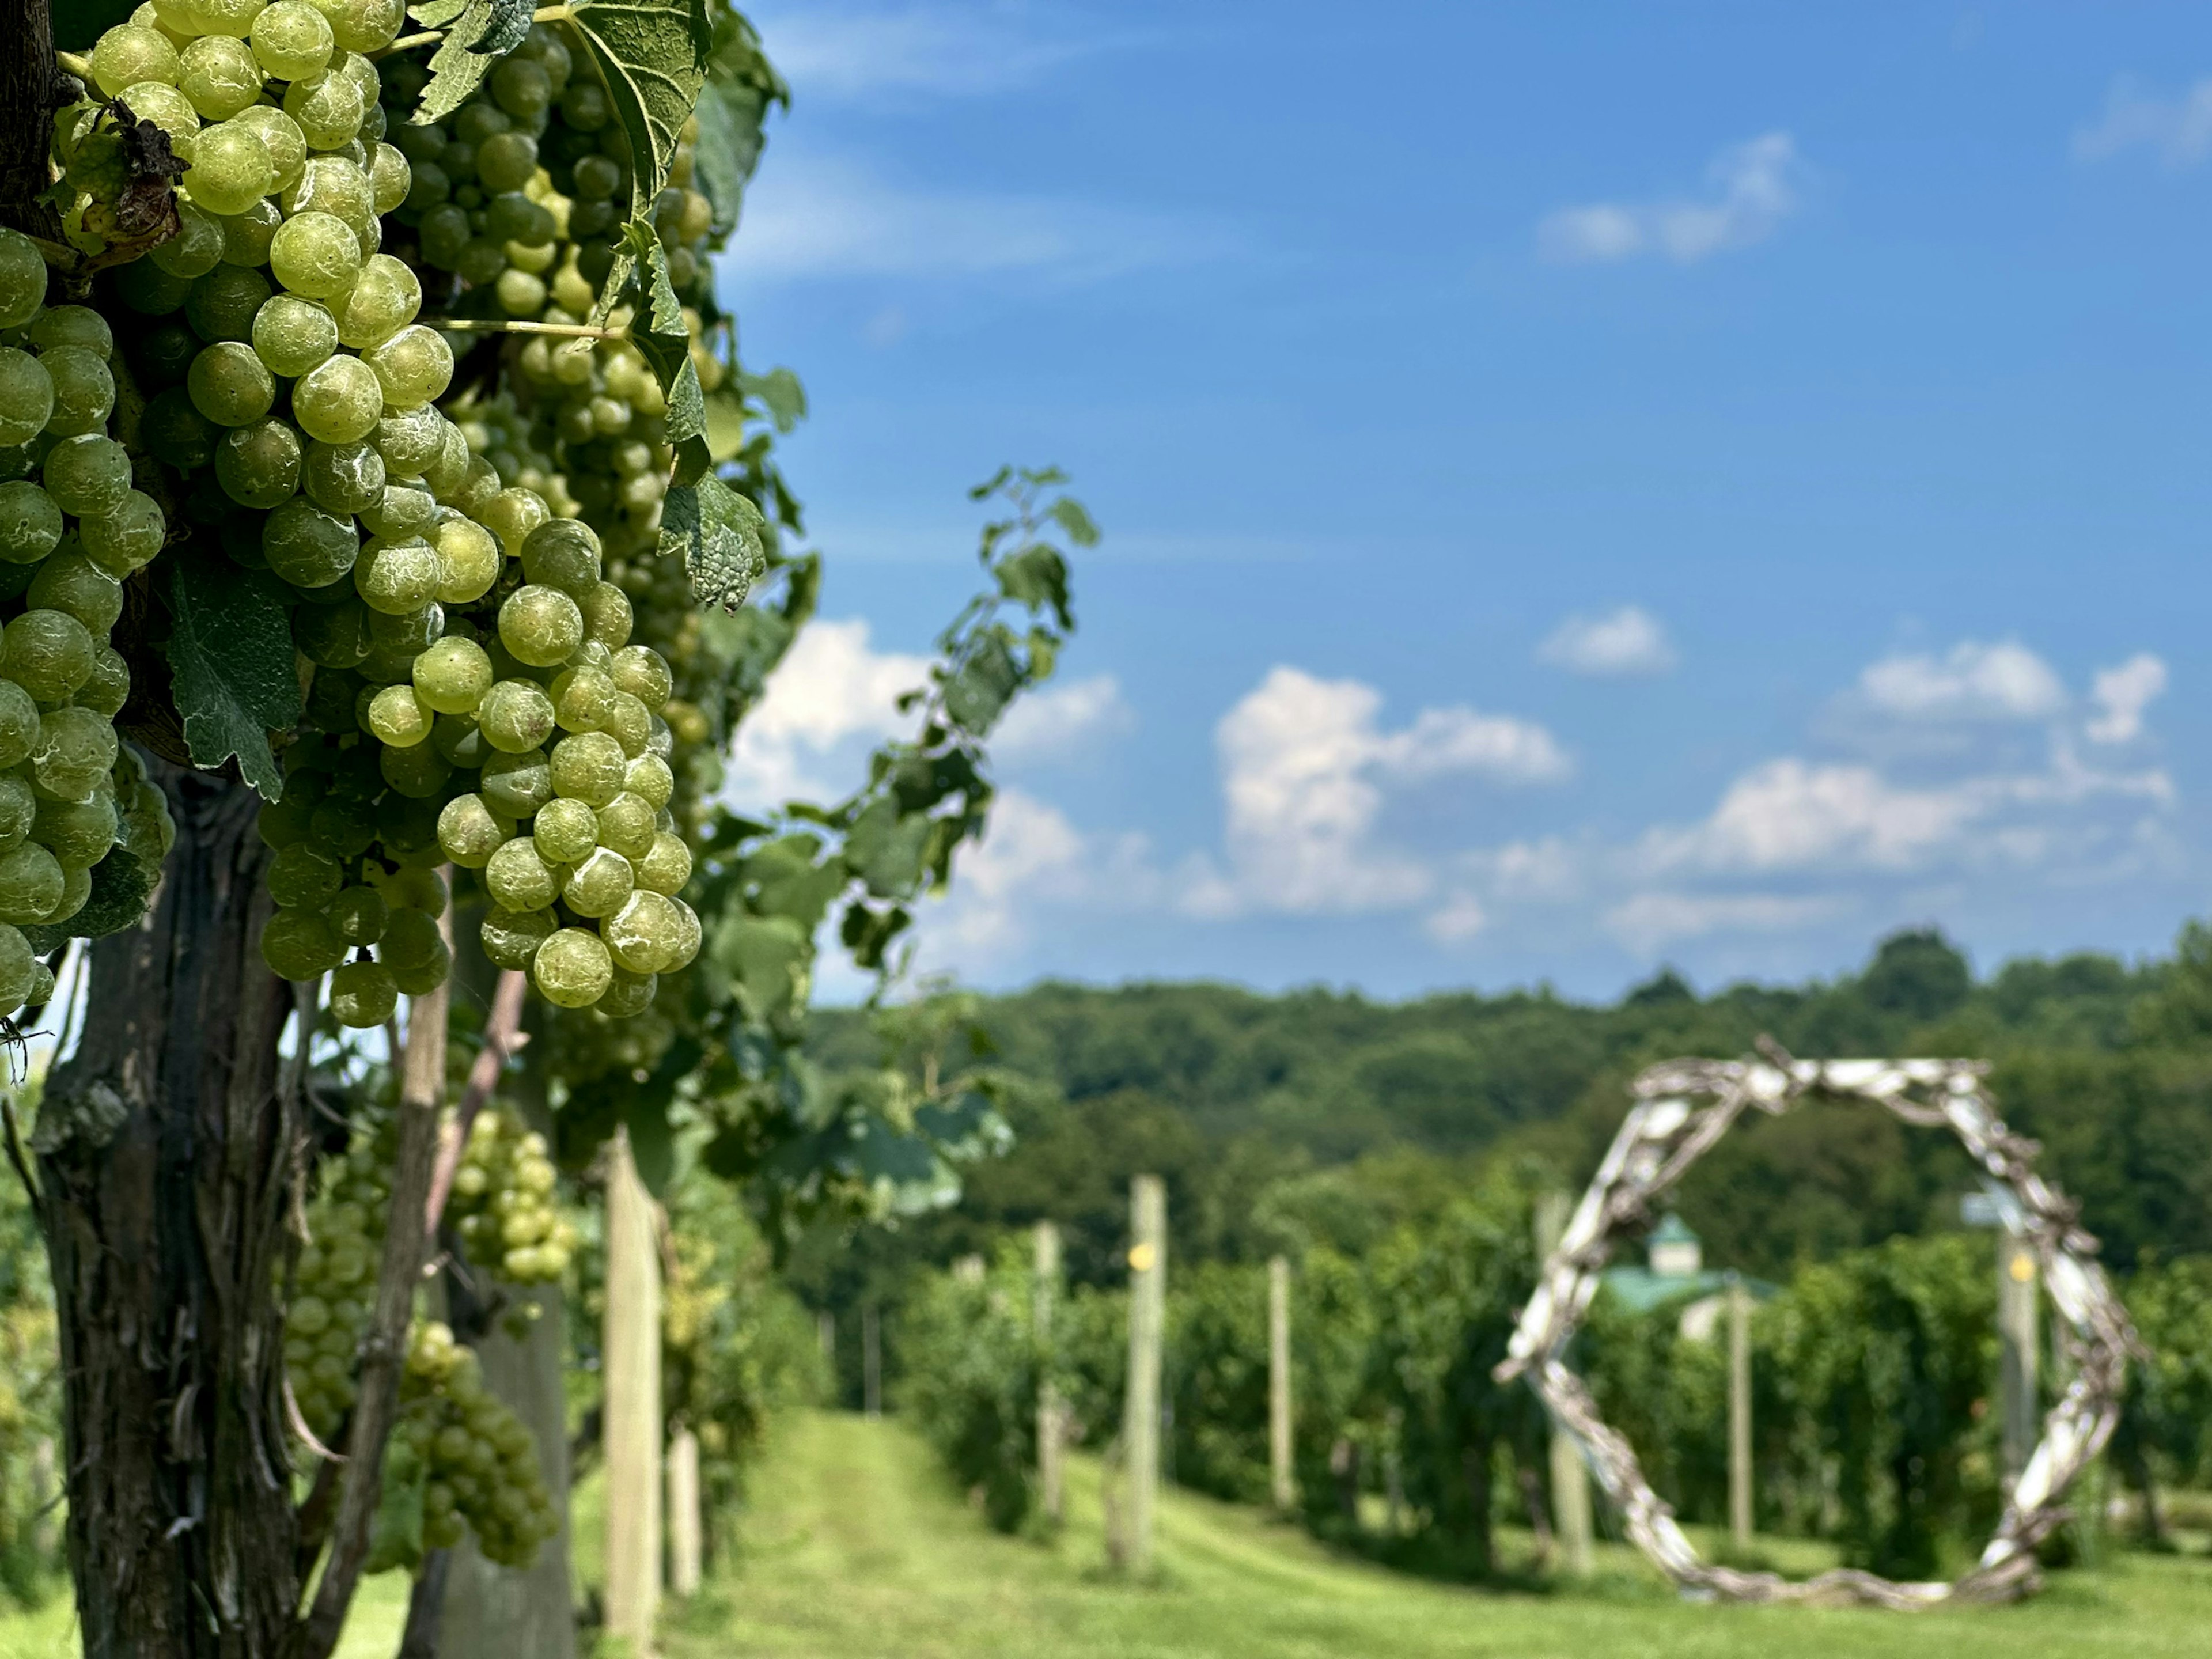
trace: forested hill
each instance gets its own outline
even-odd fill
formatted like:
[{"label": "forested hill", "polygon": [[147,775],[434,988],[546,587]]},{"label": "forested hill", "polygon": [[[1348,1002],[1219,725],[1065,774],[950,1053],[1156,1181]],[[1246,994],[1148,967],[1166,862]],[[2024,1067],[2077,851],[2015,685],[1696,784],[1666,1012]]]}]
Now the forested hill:
[{"label": "forested hill", "polygon": [[[905,1243],[939,1258],[975,1247],[1004,1227],[1048,1215],[1072,1229],[1072,1269],[1103,1279],[1125,1227],[1127,1176],[1146,1168],[1168,1176],[1180,1251],[1240,1258],[1313,1237],[1353,1248],[1486,1179],[1580,1182],[1620,1121],[1626,1079],[1649,1061],[1678,1054],[1741,1054],[1762,1032],[1802,1056],[1917,1053],[1986,1055],[2009,1120],[2047,1144],[2051,1168],[2078,1196],[2114,1260],[2212,1248],[2212,937],[2191,928],[2176,958],[2130,967],[2101,955],[2013,962],[1981,981],[1940,934],[1906,932],[1882,943],[1860,974],[1796,988],[1736,985],[1702,998],[1667,972],[1607,1006],[1571,1003],[1545,992],[1439,995],[1395,1004],[1316,989],[1270,997],[1222,985],[1149,983],[1102,989],[1053,982],[980,1004],[998,1065],[1037,1082],[1012,1109],[1018,1142],[1009,1156],[971,1171],[960,1210],[913,1228]],[[1863,1109],[1827,1106],[1740,1129],[1694,1172],[1681,1206],[1716,1260],[1765,1273],[1898,1232],[1951,1226],[1972,1173],[1942,1138]],[[866,1022],[848,1014],[827,1022],[830,1059],[873,1057]]]}]

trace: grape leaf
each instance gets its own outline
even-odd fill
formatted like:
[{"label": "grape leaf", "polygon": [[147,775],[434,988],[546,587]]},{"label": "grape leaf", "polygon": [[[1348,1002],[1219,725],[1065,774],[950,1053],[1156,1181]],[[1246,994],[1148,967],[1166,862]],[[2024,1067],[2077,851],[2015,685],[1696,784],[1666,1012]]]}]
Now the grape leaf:
[{"label": "grape leaf", "polygon": [[755,503],[709,473],[694,484],[672,485],[665,500],[658,551],[659,557],[682,556],[697,604],[737,611],[767,564],[761,532],[765,521]]},{"label": "grape leaf", "polygon": [[708,79],[696,112],[699,128],[694,150],[696,183],[714,207],[713,231],[718,242],[737,228],[744,194],[764,145],[764,120],[769,106],[778,102],[788,106],[789,89],[763,54],[758,35],[746,20],[732,11],[718,19],[707,65]]},{"label": "grape leaf", "polygon": [[682,0],[578,0],[568,18],[598,64],[607,87],[617,118],[630,143],[630,219],[650,219],[656,198],[667,181],[681,131],[698,104],[714,34],[705,4]]},{"label": "grape leaf", "polygon": [[58,923],[27,925],[21,929],[36,955],[47,955],[72,938],[98,939],[134,926],[145,914],[155,885],[158,870],[147,865],[121,846],[116,846],[91,870],[91,894],[76,915]]},{"label": "grape leaf", "polygon": [[1022,684],[1023,674],[1000,630],[992,631],[951,678],[944,690],[946,716],[963,729],[979,737],[986,734]]},{"label": "grape leaf", "polygon": [[429,23],[431,13],[452,21],[442,42],[430,60],[431,79],[426,86],[412,120],[417,125],[444,118],[474,94],[496,62],[526,40],[534,15],[532,0],[467,0],[465,5],[454,6],[452,0],[441,0],[441,3],[417,9],[417,18]]},{"label": "grape leaf", "polygon": [[712,464],[705,399],[691,355],[691,337],[670,276],[665,252],[652,223],[641,218],[626,226],[617,248],[617,260],[603,285],[602,313],[612,309],[608,297],[622,293],[633,281],[639,291],[629,328],[629,338],[654,373],[666,401],[665,434],[677,455],[672,482],[678,486],[696,484]]},{"label": "grape leaf", "polygon": [[300,718],[301,702],[291,633],[276,580],[264,572],[246,571],[222,557],[186,555],[169,562],[168,599],[173,626],[165,649],[172,670],[173,698],[194,765],[211,770],[234,755],[245,780],[271,802],[282,793],[283,775],[269,744],[269,731],[289,727]]}]

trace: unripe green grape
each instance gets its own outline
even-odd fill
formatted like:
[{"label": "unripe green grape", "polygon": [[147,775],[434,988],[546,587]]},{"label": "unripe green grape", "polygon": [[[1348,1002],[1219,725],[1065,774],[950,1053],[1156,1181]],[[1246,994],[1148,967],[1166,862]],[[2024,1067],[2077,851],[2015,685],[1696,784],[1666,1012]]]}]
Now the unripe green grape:
[{"label": "unripe green grape", "polygon": [[[447,202],[453,191],[452,179],[434,158],[409,167],[404,205],[416,215],[427,216],[431,211]],[[465,243],[453,243],[441,240],[441,252],[455,252]],[[438,263],[442,269],[447,262],[441,258]]]},{"label": "unripe green grape", "polygon": [[498,618],[500,641],[519,662],[535,667],[553,667],[565,662],[582,641],[582,618],[577,605],[568,595],[554,588],[532,584],[519,588],[501,604]]},{"label": "unripe green grape", "polygon": [[366,234],[369,222],[374,216],[374,192],[365,169],[342,155],[319,154],[309,155],[299,179],[281,194],[280,202],[288,220],[311,212],[327,214],[340,220],[359,237]]},{"label": "unripe green grape", "polygon": [[125,265],[116,277],[117,295],[133,310],[148,317],[170,314],[185,304],[192,284],[189,280],[171,276],[149,259],[141,259]]},{"label": "unripe green grape", "polygon": [[30,607],[54,610],[73,617],[97,639],[104,639],[120,616],[124,605],[120,580],[94,564],[80,548],[73,548],[48,558],[35,574],[24,595]]},{"label": "unripe green grape", "polygon": [[46,712],[41,717],[40,735],[32,757],[34,787],[62,801],[87,801],[111,775],[116,762],[118,741],[112,721],[85,708],[68,707]]},{"label": "unripe green grape", "polygon": [[[439,501],[497,532],[499,528],[486,517],[502,493],[497,471],[480,457],[468,456],[466,442],[456,427],[452,433],[452,443],[458,445],[465,459],[461,464],[462,475],[459,482],[448,490],[438,492]],[[502,542],[502,556],[510,551]]]},{"label": "unripe green grape", "polygon": [[439,819],[439,845],[453,864],[467,868],[482,869],[494,851],[508,839],[509,827],[501,823],[477,794],[469,793],[456,797],[441,809]]},{"label": "unripe green grape", "polygon": [[86,434],[60,440],[48,453],[41,474],[46,492],[63,512],[81,517],[98,517],[116,510],[131,490],[131,461],[122,445],[103,435]]},{"label": "unripe green grape", "polygon": [[201,123],[188,98],[173,85],[145,80],[124,89],[119,97],[141,121],[150,121],[167,134],[173,149],[185,146],[200,131]]},{"label": "unripe green grape", "polygon": [[319,802],[309,819],[312,842],[337,857],[349,860],[362,855],[377,838],[378,830],[373,812],[364,803],[334,798]]},{"label": "unripe green grape", "polygon": [[414,272],[392,256],[379,253],[371,256],[364,264],[359,277],[349,290],[333,301],[342,343],[357,349],[375,347],[391,339],[415,318],[421,307],[421,288]]},{"label": "unripe green grape", "polygon": [[[49,804],[40,802],[27,779],[12,772],[0,775],[0,846],[13,847],[20,844],[32,833],[40,806]],[[9,688],[19,692],[21,688]]]},{"label": "unripe green grape", "polygon": [[264,420],[228,430],[217,445],[215,463],[216,476],[226,493],[241,506],[258,510],[268,510],[288,500],[298,490],[301,467],[301,448],[296,434],[286,422]]},{"label": "unripe green grape", "polygon": [[371,611],[368,618],[370,637],[374,644],[404,648],[410,660],[445,635],[446,619],[442,607],[433,601],[413,611],[388,613]]},{"label": "unripe green grape", "polygon": [[27,443],[45,428],[53,412],[55,396],[52,378],[39,359],[15,347],[0,348],[0,445],[13,446]]},{"label": "unripe green grape", "polygon": [[474,288],[489,287],[495,282],[507,265],[503,239],[495,239],[487,235],[477,235],[471,238],[461,250],[455,268],[465,284]]},{"label": "unripe green grape", "polygon": [[393,477],[421,477],[442,454],[447,422],[437,409],[428,407],[388,412],[380,417],[371,441],[386,459],[388,474]]},{"label": "unripe green grape", "polygon": [[37,981],[38,963],[23,935],[11,926],[0,925],[0,1013],[12,1014],[22,1006]]},{"label": "unripe green grape", "polygon": [[233,118],[231,125],[258,133],[269,150],[275,173],[270,189],[272,193],[288,189],[300,178],[308,155],[307,139],[298,122],[279,107],[256,103]]},{"label": "unripe green grape", "polygon": [[309,436],[331,443],[351,443],[365,438],[374,429],[383,408],[383,390],[374,372],[356,358],[340,355],[331,357],[300,380],[292,389],[294,417]]},{"label": "unripe green grape", "polygon": [[567,876],[560,895],[570,911],[592,919],[611,915],[629,899],[635,890],[635,873],[629,860],[610,848],[601,846]]},{"label": "unripe green grape", "polygon": [[436,526],[439,509],[434,497],[418,479],[398,478],[386,483],[374,499],[355,509],[364,528],[375,536],[387,540],[421,538],[427,539]]},{"label": "unripe green grape", "polygon": [[702,931],[696,913],[679,897],[672,897],[671,901],[677,912],[679,933],[673,959],[668,967],[661,970],[664,974],[681,970],[696,958],[702,945]]},{"label": "unripe green grape", "polygon": [[617,650],[628,642],[634,627],[634,614],[630,601],[622,588],[604,580],[594,586],[588,593],[579,596],[579,605],[583,616],[586,639]]},{"label": "unripe green grape", "polygon": [[274,404],[275,380],[248,343],[226,339],[208,346],[195,357],[188,374],[187,388],[196,409],[220,427],[237,427],[261,421]]},{"label": "unripe green grape", "polygon": [[100,861],[117,840],[119,819],[116,803],[106,794],[96,793],[82,802],[40,798],[31,790],[33,804],[31,835],[51,852],[64,872],[87,868]]},{"label": "unripe green grape", "polygon": [[503,969],[527,970],[539,946],[560,928],[556,914],[550,908],[518,913],[495,906],[488,909],[479,929],[479,939],[485,953],[494,965]]},{"label": "unripe green grape", "polygon": [[392,615],[412,614],[435,599],[441,573],[436,550],[421,538],[392,542],[373,539],[364,546],[353,568],[356,588],[370,610]]},{"label": "unripe green grape", "polygon": [[392,908],[379,952],[380,958],[393,969],[420,969],[438,962],[445,947],[436,916],[412,906]]},{"label": "unripe green grape", "polygon": [[478,785],[484,801],[496,814],[519,820],[527,818],[545,808],[554,799],[549,763],[543,751],[535,749],[517,752],[494,751],[483,763]]},{"label": "unripe green grape", "polygon": [[350,54],[380,52],[395,39],[404,19],[404,0],[313,0],[331,24],[339,46]]},{"label": "unripe green grape", "polygon": [[374,889],[359,884],[345,887],[333,898],[325,913],[335,932],[348,945],[373,945],[384,934],[390,910],[385,897]]},{"label": "unripe green grape", "polygon": [[274,234],[283,221],[280,210],[265,197],[240,214],[220,216],[218,222],[223,233],[222,261],[244,267],[266,266]]},{"label": "unripe green grape", "polygon": [[629,761],[625,770],[624,790],[641,797],[656,812],[667,806],[673,793],[674,781],[672,771],[665,759],[657,754],[650,752]]},{"label": "unripe green grape", "polygon": [[438,552],[442,574],[437,596],[443,604],[456,605],[470,603],[489,592],[498,578],[502,562],[497,542],[488,531],[468,519],[456,518],[437,526],[431,539]]},{"label": "unripe green grape", "polygon": [[[27,330],[27,337],[43,350],[63,346],[82,348],[105,362],[113,354],[113,333],[105,318],[89,307],[71,304],[52,307],[38,313]],[[4,254],[0,254],[0,264],[4,264]]]},{"label": "unripe green grape", "polygon": [[616,690],[611,699],[611,707],[603,731],[617,740],[627,760],[639,759],[649,752],[653,717],[640,699],[626,691]]},{"label": "unripe green grape", "polygon": [[511,131],[489,136],[478,144],[476,156],[478,175],[485,188],[495,192],[522,191],[530,182],[538,164],[538,149],[536,140],[525,132]]},{"label": "unripe green grape", "polygon": [[33,564],[45,558],[58,544],[65,526],[61,509],[42,486],[24,478],[0,484],[0,560],[16,564]]},{"label": "unripe green grape", "polygon": [[94,641],[82,624],[64,612],[31,609],[8,623],[0,636],[0,672],[39,702],[52,703],[68,697],[89,678],[94,660]]},{"label": "unripe green grape", "polygon": [[555,678],[549,689],[555,704],[558,723],[565,730],[571,732],[599,731],[611,712],[615,691],[611,681],[600,671],[587,666],[565,669]]},{"label": "unripe green grape", "polygon": [[635,872],[639,890],[672,896],[680,894],[690,878],[693,860],[688,845],[671,831],[657,830],[651,849],[636,863]]},{"label": "unripe green grape", "polygon": [[538,810],[532,825],[532,837],[543,859],[550,865],[578,865],[587,860],[599,846],[599,825],[593,811],[579,800],[553,799]]},{"label": "unripe green grape", "polygon": [[494,679],[490,660],[480,646],[469,640],[456,636],[438,640],[416,659],[412,671],[413,687],[423,703],[436,713],[459,714],[472,713],[480,706]]},{"label": "unripe green grape", "polygon": [[498,536],[507,556],[519,557],[531,533],[554,517],[542,497],[533,491],[520,488],[502,489],[477,512],[463,507]]},{"label": "unripe green grape", "polygon": [[373,872],[370,878],[383,894],[392,908],[421,910],[434,918],[443,913],[450,898],[445,884],[434,870],[422,868],[404,868],[390,875],[380,877]]},{"label": "unripe green grape", "polygon": [[73,697],[77,706],[93,710],[112,720],[127,702],[131,684],[128,660],[109,645],[95,644],[94,671]]},{"label": "unripe green grape", "polygon": [[329,1008],[340,1024],[356,1029],[376,1027],[392,1018],[397,1005],[398,988],[391,971],[380,963],[357,961],[341,966],[331,976]]},{"label": "unripe green grape", "polygon": [[618,743],[602,732],[583,732],[564,738],[553,747],[550,760],[556,793],[568,799],[580,799],[596,809],[608,804],[621,792],[628,763]]},{"label": "unripe green grape", "polygon": [[178,233],[150,250],[147,257],[173,276],[194,279],[210,271],[222,260],[224,245],[223,220],[196,202],[179,198],[177,204],[180,223]]},{"label": "unripe green grape", "polygon": [[155,29],[128,23],[108,28],[97,40],[91,56],[92,78],[104,96],[111,100],[133,84],[149,81],[173,84],[179,71],[179,58],[176,49]]},{"label": "unripe green grape", "polygon": [[599,843],[634,863],[647,855],[653,847],[657,831],[654,808],[641,797],[624,791],[596,811]]},{"label": "unripe green grape", "polygon": [[292,82],[283,99],[283,112],[299,124],[311,149],[330,150],[349,141],[358,133],[367,106],[357,83],[334,67],[319,77]]},{"label": "unripe green grape", "polygon": [[61,906],[65,880],[60,863],[42,846],[29,842],[0,856],[0,922],[14,925],[28,925],[46,921]]},{"label": "unripe green grape", "polygon": [[599,538],[589,526],[576,520],[553,519],[532,530],[524,542],[520,556],[527,581],[556,588],[580,603],[595,592],[601,580],[601,550]]},{"label": "unripe green grape", "polygon": [[613,965],[606,946],[596,934],[583,929],[562,927],[541,945],[532,963],[532,978],[540,993],[558,1007],[579,1008],[591,1006],[603,995],[611,982]]},{"label": "unripe green grape", "polygon": [[617,687],[642,700],[650,712],[659,713],[665,706],[672,689],[672,674],[665,659],[648,646],[631,644],[617,651],[609,672]]},{"label": "unripe green grape", "polygon": [[253,103],[260,94],[263,73],[252,52],[240,40],[220,34],[208,34],[191,42],[179,52],[177,83],[203,120],[222,122]]},{"label": "unripe green grape", "polygon": [[82,435],[103,432],[117,398],[114,380],[106,363],[88,349],[71,346],[48,347],[39,359],[52,381],[54,404],[46,430],[58,436]]},{"label": "unripe green grape", "polygon": [[442,797],[455,769],[432,744],[419,744],[410,748],[383,748],[379,756],[380,770],[386,783],[400,795],[414,800],[427,801]]},{"label": "unripe green grape", "polygon": [[428,738],[434,712],[419,699],[411,685],[392,685],[377,691],[371,699],[364,725],[382,743],[392,748],[410,748]]},{"label": "unripe green grape", "polygon": [[473,714],[441,715],[434,724],[431,742],[439,753],[453,766],[473,770],[481,769],[495,752],[483,738]]},{"label": "unripe green grape", "polygon": [[88,557],[111,574],[122,578],[152,561],[166,540],[167,523],[157,502],[143,493],[134,489],[127,492],[121,504],[106,515],[82,520],[78,527],[81,544]]},{"label": "unripe green grape", "polygon": [[507,753],[520,753],[544,744],[556,726],[552,702],[543,688],[527,680],[510,679],[500,681],[487,693],[478,710],[479,726],[493,747]]},{"label": "unripe green grape", "polygon": [[455,272],[472,244],[467,210],[450,203],[430,208],[424,213],[418,232],[424,262],[436,270]]},{"label": "unripe green grape", "polygon": [[511,318],[524,319],[536,318],[544,310],[548,297],[546,283],[537,275],[510,266],[497,277],[495,289],[495,295],[503,311]]},{"label": "unripe green grape", "polygon": [[255,316],[272,292],[269,281],[258,269],[224,263],[193,282],[185,306],[186,319],[204,341],[250,341]]},{"label": "unripe green grape", "polygon": [[442,395],[451,380],[454,367],[452,351],[441,333],[420,324],[409,325],[363,351],[361,360],[370,367],[381,386],[384,404],[396,409],[420,406]]},{"label": "unripe green grape", "polygon": [[370,148],[368,171],[375,210],[380,215],[396,211],[409,198],[412,183],[411,170],[404,155],[392,144],[379,142]]},{"label": "unripe green grape", "polygon": [[65,922],[83,908],[90,896],[92,883],[89,870],[64,867],[63,896],[46,921],[51,926]]},{"label": "unripe green grape", "polygon": [[372,504],[380,501],[386,488],[386,471],[383,458],[370,444],[357,441],[338,444],[312,442],[307,448],[302,476],[302,486],[310,498],[335,515],[358,514]]},{"label": "unripe green grape", "polygon": [[[496,194],[485,209],[484,235],[501,245],[520,243],[526,246],[542,246],[552,240],[555,224],[550,211],[516,190]],[[506,263],[502,246],[502,266]]]},{"label": "unripe green grape", "polygon": [[519,836],[509,840],[492,854],[484,869],[484,884],[495,902],[507,909],[522,911],[539,909],[550,905],[559,891],[559,878],[554,868],[544,861],[532,837]]},{"label": "unripe green grape", "polygon": [[267,77],[283,82],[311,80],[325,71],[337,45],[330,22],[307,0],[276,0],[254,21],[250,35],[252,52]]},{"label": "unripe green grape", "polygon": [[190,11],[202,34],[230,36],[243,41],[265,6],[267,0],[190,0]]},{"label": "unripe green grape", "polygon": [[274,186],[277,170],[264,138],[257,128],[225,123],[201,131],[195,138],[191,165],[182,182],[193,202],[215,216],[242,213]]},{"label": "unripe green grape", "polygon": [[279,849],[270,866],[265,881],[273,900],[279,907],[322,910],[345,884],[343,867],[336,858],[306,840]]},{"label": "unripe green grape", "polygon": [[281,978],[298,982],[315,979],[341,965],[347,950],[323,912],[305,909],[281,909],[270,917],[263,932],[259,947],[264,963]]},{"label": "unripe green grape", "polygon": [[391,969],[397,988],[411,996],[424,995],[445,983],[450,973],[450,955],[441,940],[439,954],[430,962],[414,966],[395,966]]},{"label": "unripe green grape", "polygon": [[305,496],[295,496],[272,511],[262,525],[261,548],[272,573],[301,589],[322,589],[348,575],[356,568],[361,547],[352,520],[331,514]]},{"label": "unripe green grape", "polygon": [[294,379],[303,375],[331,356],[339,342],[336,320],[326,308],[309,300],[289,294],[271,296],[260,306],[252,325],[252,342],[261,360],[273,373]]},{"label": "unripe green grape", "polygon": [[656,975],[637,975],[617,965],[609,988],[596,1006],[599,1012],[611,1018],[629,1018],[641,1013],[653,1002],[659,981]]},{"label": "unripe green grape", "polygon": [[344,294],[356,281],[365,261],[357,234],[343,220],[326,212],[307,211],[288,218],[274,234],[270,249],[271,271],[286,289],[312,299],[327,299]]}]

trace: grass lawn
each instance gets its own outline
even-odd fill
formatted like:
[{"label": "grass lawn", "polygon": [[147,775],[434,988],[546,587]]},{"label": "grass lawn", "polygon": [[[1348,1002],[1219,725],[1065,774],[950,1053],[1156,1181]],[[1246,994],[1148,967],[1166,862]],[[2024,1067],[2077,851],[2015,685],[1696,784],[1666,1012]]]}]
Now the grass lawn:
[{"label": "grass lawn", "polygon": [[[398,1650],[411,1583],[403,1571],[364,1578],[337,1651],[336,1659],[392,1659]],[[65,1584],[59,1584],[46,1604],[33,1614],[0,1615],[0,1659],[71,1659],[81,1651],[73,1601]]]},{"label": "grass lawn", "polygon": [[791,1659],[983,1659],[987,1656],[1066,1656],[1068,1659],[1400,1658],[1496,1653],[1522,1659],[1676,1659],[1792,1653],[1906,1659],[2067,1659],[2068,1656],[2192,1656],[2212,1651],[2212,1560],[2125,1556],[2103,1572],[2061,1575],[2044,1595],[2024,1607],[1899,1616],[1868,1612],[1692,1606],[1680,1602],[1625,1549],[1607,1548],[1590,1589],[1552,1595],[1488,1594],[1395,1576],[1340,1557],[1251,1511],[1175,1492],[1164,1497],[1158,1539],[1163,1582],[1139,1588],[1103,1574],[1096,1463],[1079,1459],[1071,1471],[1069,1530],[1054,1546],[993,1534],[941,1476],[924,1448],[894,1424],[818,1415],[789,1420],[767,1464],[756,1472],[738,1559],[702,1598],[665,1620],[667,1659],[787,1655]]}]

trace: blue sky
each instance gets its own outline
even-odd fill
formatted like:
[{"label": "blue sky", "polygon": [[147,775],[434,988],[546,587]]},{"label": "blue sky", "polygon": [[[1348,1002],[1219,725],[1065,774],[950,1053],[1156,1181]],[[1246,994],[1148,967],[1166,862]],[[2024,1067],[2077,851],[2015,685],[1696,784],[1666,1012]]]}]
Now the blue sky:
[{"label": "blue sky", "polygon": [[753,13],[794,88],[720,278],[752,362],[795,368],[814,405],[786,457],[829,567],[823,623],[785,671],[740,752],[739,793],[838,787],[975,574],[966,486],[1006,459],[1066,465],[1107,535],[1078,569],[1080,632],[1058,686],[1003,734],[1000,818],[927,928],[925,959],[979,984],[1188,975],[1358,986],[1379,994],[1537,982],[1607,996],[1671,962],[1701,983],[1841,972],[1893,926],[1939,922],[1987,967],[2012,953],[2159,950],[2207,902],[2206,540],[2212,536],[2212,23],[2198,8],[1719,5],[829,5],[776,3]]}]

